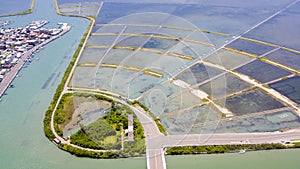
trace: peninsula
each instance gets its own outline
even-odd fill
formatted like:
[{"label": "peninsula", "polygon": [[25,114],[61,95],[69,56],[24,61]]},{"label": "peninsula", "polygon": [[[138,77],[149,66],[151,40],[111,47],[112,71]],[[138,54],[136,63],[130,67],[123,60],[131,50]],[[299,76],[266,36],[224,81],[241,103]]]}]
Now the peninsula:
[{"label": "peninsula", "polygon": [[[0,31],[0,97],[2,97],[8,87],[14,87],[11,84],[12,80],[14,79],[25,62],[31,62],[31,58],[35,52],[48,43],[68,32],[72,28],[66,23],[59,23],[59,28],[44,28],[43,26],[49,22],[45,20],[40,20],[38,21],[34,21],[23,28],[1,28]],[[4,23],[9,23],[8,21]]]}]

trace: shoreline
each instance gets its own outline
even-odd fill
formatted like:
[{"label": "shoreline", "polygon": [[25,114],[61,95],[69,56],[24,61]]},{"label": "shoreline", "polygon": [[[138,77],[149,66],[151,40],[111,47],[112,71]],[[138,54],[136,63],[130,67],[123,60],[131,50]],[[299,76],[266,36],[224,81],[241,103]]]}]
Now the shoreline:
[{"label": "shoreline", "polygon": [[242,144],[222,145],[217,145],[197,146],[186,146],[170,147],[166,148],[165,155],[169,156],[186,155],[199,155],[218,154],[229,154],[236,153],[243,154],[247,152],[263,151],[276,150],[281,150],[296,149],[300,148],[300,147],[299,143],[284,144],[282,143],[271,143],[267,144]]},{"label": "shoreline", "polygon": [[29,50],[25,53],[23,55],[17,63],[17,64],[12,67],[9,71],[10,72],[6,73],[3,79],[0,84],[0,98],[2,98],[6,91],[10,86],[12,82],[15,78],[26,62],[26,60],[28,60],[34,52],[42,47],[68,32],[71,28],[72,27],[68,27],[66,28],[62,28],[62,32],[55,36],[53,36],[42,43],[36,46]]}]

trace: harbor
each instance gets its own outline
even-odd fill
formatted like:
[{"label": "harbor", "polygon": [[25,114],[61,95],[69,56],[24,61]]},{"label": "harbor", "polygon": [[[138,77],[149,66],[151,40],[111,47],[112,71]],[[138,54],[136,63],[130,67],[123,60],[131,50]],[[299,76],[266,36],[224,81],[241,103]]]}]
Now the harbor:
[{"label": "harbor", "polygon": [[59,23],[59,28],[42,28],[49,22],[45,20],[41,20],[39,21],[34,21],[28,25],[24,28],[8,29],[0,29],[0,62],[1,60],[0,69],[0,98],[4,95],[7,88],[15,86],[10,84],[27,61],[31,63],[31,58],[35,52],[43,48],[43,46],[56,39],[64,34],[72,28],[66,23]]}]

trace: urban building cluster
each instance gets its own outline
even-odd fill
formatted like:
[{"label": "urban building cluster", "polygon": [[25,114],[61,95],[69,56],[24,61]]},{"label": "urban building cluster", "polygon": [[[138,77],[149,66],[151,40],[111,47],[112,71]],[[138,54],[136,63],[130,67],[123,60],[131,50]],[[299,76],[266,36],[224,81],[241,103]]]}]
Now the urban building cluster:
[{"label": "urban building cluster", "polygon": [[[43,26],[49,22],[45,20],[40,20],[38,21],[34,21],[25,27],[13,28],[1,28],[0,31],[0,82],[2,81],[6,73],[10,71],[10,70],[20,59],[25,53],[34,47],[42,43],[48,39],[61,33],[63,29],[62,28],[65,23],[61,24],[61,28],[44,28]],[[9,23],[8,21],[3,23]],[[30,61],[30,57],[28,60]]]}]

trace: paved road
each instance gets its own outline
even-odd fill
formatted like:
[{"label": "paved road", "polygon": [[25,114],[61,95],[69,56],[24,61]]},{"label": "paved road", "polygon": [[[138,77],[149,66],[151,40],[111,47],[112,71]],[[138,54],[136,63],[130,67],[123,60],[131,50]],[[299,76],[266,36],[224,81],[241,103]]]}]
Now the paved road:
[{"label": "paved road", "polygon": [[210,134],[199,134],[179,135],[175,135],[163,136],[151,139],[151,143],[153,147],[159,147],[164,148],[164,147],[187,146],[196,146],[215,145],[219,145],[242,144],[255,144],[274,143],[278,143],[283,140],[288,141],[295,139],[300,139],[300,129],[296,129],[285,132],[277,132],[255,133],[236,133],[214,134],[216,133]]},{"label": "paved road", "polygon": [[162,148],[158,146],[154,146],[152,141],[156,139],[157,138],[164,138],[164,135],[160,133],[160,132],[156,124],[152,118],[148,115],[146,113],[141,107],[136,107],[130,106],[131,108],[137,116],[143,127],[146,138],[146,146],[147,168],[150,169],[166,169],[166,164],[163,150]]}]

